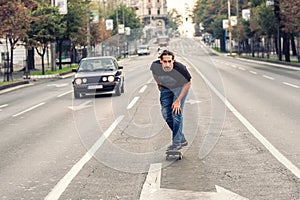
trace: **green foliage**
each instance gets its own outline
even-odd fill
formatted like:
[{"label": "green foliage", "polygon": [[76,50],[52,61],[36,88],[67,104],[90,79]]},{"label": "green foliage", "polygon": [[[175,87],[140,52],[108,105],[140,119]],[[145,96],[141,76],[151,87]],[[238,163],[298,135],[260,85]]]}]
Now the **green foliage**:
[{"label": "green foliage", "polygon": [[177,30],[179,26],[181,26],[183,24],[182,17],[178,12],[176,9],[173,9],[168,12],[167,23],[167,25],[174,30]]},{"label": "green foliage", "polygon": [[57,8],[44,3],[40,3],[38,7],[32,14],[34,18],[34,20],[31,24],[31,30],[29,31],[30,41],[34,46],[39,47],[37,46],[42,46],[48,44],[48,43],[56,40],[56,36],[57,36],[63,32],[63,30],[62,30],[65,26],[66,25],[62,22],[62,18],[59,13]]},{"label": "green foliage", "polygon": [[143,25],[133,9],[128,7],[124,4],[120,4],[116,9],[110,11],[109,14],[107,18],[109,19],[113,19],[113,25],[114,27],[113,34],[117,34],[118,29],[117,24],[123,24],[123,20],[125,24],[125,27],[129,27],[132,29],[140,29],[144,26]]}]

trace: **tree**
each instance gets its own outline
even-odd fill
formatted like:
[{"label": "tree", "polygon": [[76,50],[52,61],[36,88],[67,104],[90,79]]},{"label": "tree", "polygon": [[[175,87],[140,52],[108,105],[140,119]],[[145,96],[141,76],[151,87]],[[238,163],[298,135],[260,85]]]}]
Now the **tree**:
[{"label": "tree", "polygon": [[177,30],[179,26],[181,26],[183,24],[182,15],[180,15],[178,11],[175,9],[173,9],[169,11],[168,14],[168,23],[169,27],[173,29],[173,30]]},{"label": "tree", "polygon": [[115,9],[110,11],[108,18],[111,19],[113,19],[113,25],[114,27],[113,34],[117,34],[118,32],[118,24],[123,24],[123,20],[125,24],[125,27],[129,27],[132,29],[139,29],[143,27],[143,26],[140,20],[137,16],[135,12],[132,8],[128,8],[125,4],[121,4]]},{"label": "tree", "polygon": [[[11,1],[1,0],[0,3],[0,23],[1,27],[0,32],[0,36],[6,38],[6,43],[8,43],[9,41],[10,47],[10,60],[9,65],[10,73],[14,72],[13,71],[13,60],[14,50],[16,46],[20,41],[24,41],[26,37],[26,34],[30,26],[31,19],[30,12],[30,8],[34,5],[33,1],[30,5],[29,1],[25,2],[28,4],[24,4],[22,1],[12,0]],[[9,76],[7,76],[7,81],[9,81]],[[27,5],[28,7],[25,6]]]},{"label": "tree", "polygon": [[86,38],[86,33],[82,32],[82,28],[86,26],[85,20],[86,18],[86,6],[84,1],[80,0],[68,0],[68,13],[64,15],[60,16],[62,17],[61,21],[63,22],[65,26],[61,29],[60,28],[61,32],[56,35],[56,40],[58,48],[58,52],[59,68],[60,70],[62,67],[62,59],[63,45],[64,43],[68,43],[69,48],[72,53],[71,54],[71,62],[75,62],[78,61],[76,49],[77,44],[85,44],[87,40],[82,38]]},{"label": "tree", "polygon": [[50,42],[52,42],[56,40],[57,33],[61,33],[64,31],[60,31],[65,27],[65,23],[62,22],[62,18],[59,14],[58,9],[49,5],[49,4],[43,2],[38,4],[38,8],[34,11],[33,10],[32,16],[34,17],[34,21],[31,23],[30,30],[28,33],[29,37],[29,44],[35,47],[42,60],[42,74],[45,74],[44,56],[48,47]]},{"label": "tree", "polygon": [[289,0],[283,0],[281,4],[280,3],[280,8],[281,14],[283,19],[282,20],[283,30],[288,33],[292,35],[297,34],[297,39],[298,47],[297,52],[298,62],[300,62],[300,34],[299,36],[300,30],[300,3],[299,1]]}]

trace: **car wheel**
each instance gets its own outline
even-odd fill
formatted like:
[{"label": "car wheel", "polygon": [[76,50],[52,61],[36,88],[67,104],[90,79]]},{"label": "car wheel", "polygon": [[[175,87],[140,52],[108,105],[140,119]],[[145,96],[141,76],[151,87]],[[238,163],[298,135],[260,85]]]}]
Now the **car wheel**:
[{"label": "car wheel", "polygon": [[120,96],[122,92],[120,91],[122,90],[120,86],[118,86],[116,90],[116,95],[119,96]]},{"label": "car wheel", "polygon": [[121,88],[121,93],[124,93],[124,83]]},{"label": "car wheel", "polygon": [[80,93],[76,91],[74,91],[74,98],[76,99],[80,98]]}]

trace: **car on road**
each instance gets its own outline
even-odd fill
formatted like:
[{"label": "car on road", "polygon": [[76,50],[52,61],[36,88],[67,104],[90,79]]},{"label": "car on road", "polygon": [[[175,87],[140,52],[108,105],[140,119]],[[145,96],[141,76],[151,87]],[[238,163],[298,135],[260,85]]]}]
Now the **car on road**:
[{"label": "car on road", "polygon": [[79,62],[78,68],[73,69],[72,71],[75,72],[75,76],[72,82],[74,94],[74,98],[79,98],[88,95],[113,94],[120,96],[124,91],[124,77],[122,72],[123,66],[119,65],[116,58],[111,56],[102,56],[100,57],[94,57],[84,58]]},{"label": "car on road", "polygon": [[138,47],[137,52],[138,56],[146,55],[150,55],[150,49],[148,45],[142,45]]}]

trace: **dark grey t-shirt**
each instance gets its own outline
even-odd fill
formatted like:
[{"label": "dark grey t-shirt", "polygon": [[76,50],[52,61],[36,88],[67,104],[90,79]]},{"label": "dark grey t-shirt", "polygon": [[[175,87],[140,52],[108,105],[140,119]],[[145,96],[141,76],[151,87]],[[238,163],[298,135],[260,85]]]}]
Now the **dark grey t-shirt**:
[{"label": "dark grey t-shirt", "polygon": [[150,69],[155,76],[157,76],[159,82],[157,83],[159,84],[163,87],[169,88],[171,89],[181,87],[185,84],[190,81],[191,77],[191,76],[185,65],[184,65],[181,63],[176,61],[174,62],[174,66],[172,71],[168,72],[163,71],[162,67],[162,63],[161,65],[160,60],[155,60],[151,65]]}]

